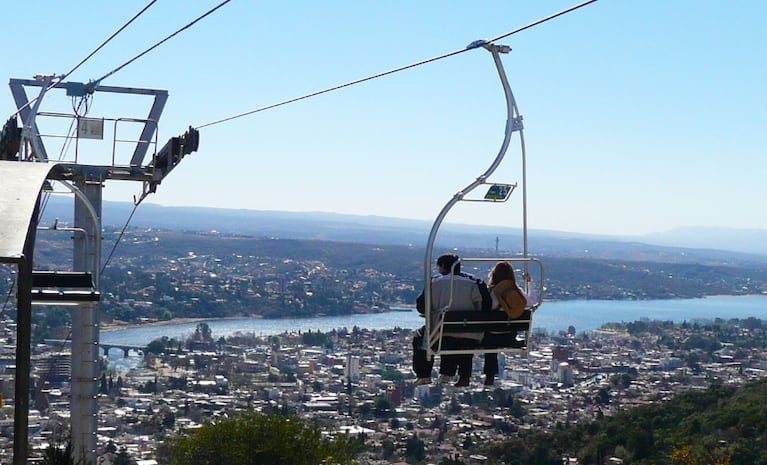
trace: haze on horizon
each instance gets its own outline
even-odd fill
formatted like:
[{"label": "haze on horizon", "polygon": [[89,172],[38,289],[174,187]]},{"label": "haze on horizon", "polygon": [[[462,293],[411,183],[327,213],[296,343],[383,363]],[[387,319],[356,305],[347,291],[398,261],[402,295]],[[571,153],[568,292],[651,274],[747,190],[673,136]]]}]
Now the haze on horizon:
[{"label": "haze on horizon", "polygon": [[[761,31],[767,4],[754,0],[739,2],[648,1],[639,3],[600,1],[501,41],[514,49],[502,58],[524,121],[527,151],[529,228],[610,235],[639,235],[695,226],[767,231],[767,217],[757,207],[767,194],[767,158],[762,134],[767,122],[767,62],[761,59],[767,38]],[[489,53],[479,49],[324,95],[202,129],[200,150],[185,159],[147,203],[299,212],[320,211],[432,221],[451,196],[483,173],[498,151],[505,120],[503,97]],[[497,36],[577,3],[523,0],[491,8],[477,8],[473,1],[408,3],[398,0],[381,4],[293,2],[271,4],[233,1],[105,81],[108,85],[169,89],[170,96],[160,123],[159,144],[195,126],[460,49],[476,39]],[[5,29],[24,51],[5,67],[6,78],[31,78],[35,73],[67,71],[131,18],[143,5],[80,2],[26,6],[35,21],[11,21]],[[85,82],[105,74],[219,3],[208,0],[180,9],[176,2],[158,2],[68,79]],[[445,221],[453,223],[520,226],[519,193],[506,206],[459,205]],[[88,117],[146,117],[148,102],[141,100],[95,96]],[[518,182],[518,140],[516,136],[495,181]],[[81,161],[106,162],[112,141],[79,143]],[[130,201],[140,187],[126,183],[108,183],[104,200]],[[47,95],[43,111],[71,111],[71,100],[60,91]],[[16,110],[9,91],[0,95],[6,115]],[[58,153],[61,142],[47,142],[49,153]]]}]

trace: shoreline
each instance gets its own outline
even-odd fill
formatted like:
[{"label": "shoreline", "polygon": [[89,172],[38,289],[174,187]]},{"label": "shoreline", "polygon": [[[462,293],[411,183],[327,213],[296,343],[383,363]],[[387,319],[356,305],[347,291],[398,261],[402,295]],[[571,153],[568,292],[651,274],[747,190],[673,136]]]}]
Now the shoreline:
[{"label": "shoreline", "polygon": [[159,320],[140,323],[131,323],[117,320],[110,323],[102,323],[100,326],[100,333],[105,333],[125,329],[129,329],[143,327],[149,327],[194,323],[209,321],[216,321],[232,319],[248,318],[252,318],[256,319],[261,317],[254,315],[251,316],[224,317],[194,318],[190,317],[172,318],[168,320]]},{"label": "shoreline", "polygon": [[[208,321],[215,321],[239,319],[246,318],[263,319],[263,316],[256,314],[225,317],[186,317],[172,318],[169,320],[158,320],[139,323],[132,323],[116,320],[109,323],[101,323],[99,332],[104,333],[125,329],[171,325],[194,323],[198,323]],[[766,293],[754,293],[750,294],[742,294],[738,295],[732,294],[719,294],[705,295],[698,298],[703,299],[715,298],[716,299],[754,296],[757,297],[767,297]],[[389,310],[380,313],[397,313],[416,309],[414,307],[399,306],[396,310]],[[551,300],[547,302],[565,302],[561,301]],[[279,318],[273,318],[272,319],[279,320]]]}]

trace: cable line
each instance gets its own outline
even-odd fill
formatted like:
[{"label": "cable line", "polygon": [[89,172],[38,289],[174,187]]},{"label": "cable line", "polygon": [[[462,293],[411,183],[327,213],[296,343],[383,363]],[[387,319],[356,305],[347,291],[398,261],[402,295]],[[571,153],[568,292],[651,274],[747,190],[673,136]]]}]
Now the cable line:
[{"label": "cable line", "polygon": [[17,276],[15,273],[13,276],[13,281],[10,287],[9,288],[3,304],[0,308],[0,316],[2,316],[10,299],[13,290],[16,285]]},{"label": "cable line", "polygon": [[[148,4],[108,38],[75,66],[70,71],[59,77],[56,83],[50,85],[46,90],[47,91],[57,86],[87,61],[109,42],[126,28],[156,2],[158,0],[151,0],[149,4]],[[37,99],[37,96],[16,111],[12,116],[16,115],[25,108],[34,103]]]},{"label": "cable line", "polygon": [[538,20],[516,29],[505,34],[501,35],[489,40],[489,42],[494,42],[530,28],[555,18],[573,11],[590,4],[595,2],[598,0],[588,0],[581,3],[568,8],[559,12]]},{"label": "cable line", "polygon": [[109,42],[131,24],[135,20],[140,16],[154,4],[158,0],[151,0],[144,8],[134,15],[131,19],[115,32],[100,45],[73,68],[68,72],[61,77],[60,81],[64,80],[94,55]]},{"label": "cable line", "polygon": [[100,274],[102,274],[110,262],[112,257],[123,237],[131,220],[143,198],[137,202],[134,202],[134,207],[128,218],[125,223],[108,256],[105,262],[100,271]]},{"label": "cable line", "polygon": [[232,0],[224,0],[224,1],[186,25],[157,43],[138,55],[119,66],[93,82],[97,85],[102,81],[148,53],[183,31],[189,28],[218,9],[231,1]]},{"label": "cable line", "polygon": [[[77,120],[73,118],[70,123],[70,125],[59,155],[58,160],[62,161],[71,144],[72,140],[77,139],[76,128],[75,124]],[[87,96],[80,98],[79,102],[75,108],[74,102],[75,98],[73,96],[73,110],[76,116],[85,116],[87,113]],[[40,212],[38,216],[38,221],[41,221],[51,197],[50,192],[43,190],[43,196],[41,200],[41,205]],[[82,115],[79,114],[80,108],[84,105],[86,106],[86,112]]]},{"label": "cable line", "polygon": [[560,16],[597,1],[598,0],[588,0],[581,3],[499,36],[489,40],[478,40],[473,42],[464,48],[438,56],[359,79],[300,96],[224,118],[206,123],[195,127],[198,130],[205,127],[211,126],[267,110],[313,97],[378,78],[436,61],[462,53],[520,32],[537,25]]},{"label": "cable line", "polygon": [[197,126],[195,129],[199,129],[205,127],[214,125],[245,116],[277,107],[305,99],[347,87],[408,69],[462,53],[471,49],[467,47],[463,49],[458,50],[435,57],[397,68],[342,84],[338,85],[298,97],[287,100],[225,118]]}]

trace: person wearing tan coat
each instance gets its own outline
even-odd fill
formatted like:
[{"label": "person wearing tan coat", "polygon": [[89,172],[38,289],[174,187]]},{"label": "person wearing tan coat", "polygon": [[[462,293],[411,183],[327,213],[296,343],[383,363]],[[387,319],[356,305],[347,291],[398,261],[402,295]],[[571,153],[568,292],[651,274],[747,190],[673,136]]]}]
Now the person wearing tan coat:
[{"label": "person wearing tan coat", "polygon": [[[501,261],[494,266],[489,275],[489,286],[492,302],[492,311],[505,311],[509,318],[520,318],[526,309],[533,307],[538,303],[533,287],[529,287],[532,292],[528,295],[517,285],[513,267],[509,262]],[[511,344],[508,343],[509,333],[497,334],[488,331],[484,336],[482,345],[492,345],[522,347],[528,342],[514,338]],[[493,385],[499,370],[497,353],[485,353],[484,366],[483,372],[486,378],[484,384],[488,386]],[[524,275],[526,283],[530,282],[530,275]]]}]

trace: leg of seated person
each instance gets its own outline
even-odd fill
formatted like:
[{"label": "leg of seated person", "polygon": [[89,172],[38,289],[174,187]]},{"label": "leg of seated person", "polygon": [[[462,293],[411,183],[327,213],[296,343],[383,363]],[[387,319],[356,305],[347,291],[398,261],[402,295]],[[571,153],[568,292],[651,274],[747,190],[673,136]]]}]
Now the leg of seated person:
[{"label": "leg of seated person", "polygon": [[485,385],[493,385],[495,378],[499,372],[499,368],[498,359],[497,353],[484,353],[484,365],[483,372],[485,375]]},{"label": "leg of seated person", "polygon": [[420,328],[416,333],[413,339],[413,357],[412,361],[413,365],[413,369],[418,379],[415,383],[420,384],[429,384],[426,382],[430,380],[434,362],[433,358],[429,360],[426,352],[423,348],[423,340],[424,328]]},{"label": "leg of seated person", "polygon": [[440,355],[440,362],[439,375],[451,378],[455,376],[457,372],[458,368],[458,360],[456,355]]},{"label": "leg of seated person", "polygon": [[[457,367],[459,379],[455,384],[455,386],[468,386],[471,377],[472,367],[472,362],[473,354],[460,354],[458,355],[453,355]],[[454,349],[472,350],[477,347],[478,341],[473,339],[467,338],[445,337],[443,340],[443,345],[448,349]]]},{"label": "leg of seated person", "polygon": [[[498,358],[497,353],[484,353],[484,365],[483,372],[485,375],[485,380],[484,384],[487,386],[493,385],[495,377],[499,374],[499,369]],[[502,347],[510,343],[510,342],[513,337],[513,333],[504,334],[504,333],[485,332],[481,346],[484,348],[493,348]]]},{"label": "leg of seated person", "polygon": [[464,386],[468,386],[470,381],[472,369],[472,364],[473,354],[462,354],[460,355],[455,355],[458,359],[458,369],[459,379],[454,385],[460,387]]}]

